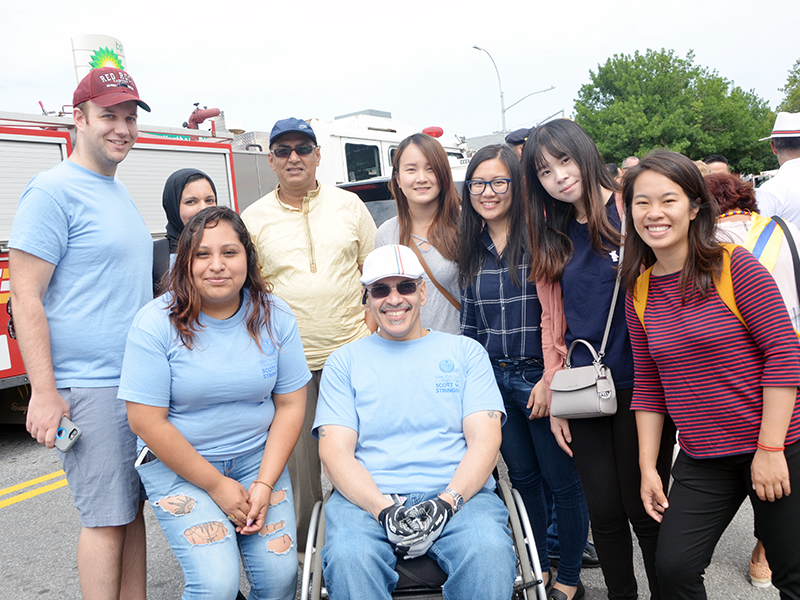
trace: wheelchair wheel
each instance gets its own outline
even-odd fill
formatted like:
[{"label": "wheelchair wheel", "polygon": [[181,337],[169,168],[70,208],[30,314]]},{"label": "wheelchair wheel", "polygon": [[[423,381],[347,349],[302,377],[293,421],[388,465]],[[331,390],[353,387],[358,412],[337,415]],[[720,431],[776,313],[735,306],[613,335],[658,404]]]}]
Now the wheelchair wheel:
[{"label": "wheelchair wheel", "polygon": [[539,600],[546,600],[545,587],[543,579],[535,541],[523,500],[517,491],[511,488],[505,480],[498,480],[498,490],[509,511],[509,523],[512,535],[517,561],[517,578],[514,585],[513,599],[532,600],[538,597]]},{"label": "wheelchair wheel", "polygon": [[314,506],[309,524],[302,575],[300,599],[305,600],[311,599],[319,600],[322,592],[322,574],[321,559],[319,550],[324,543],[325,528],[323,506],[323,502],[319,501]]}]

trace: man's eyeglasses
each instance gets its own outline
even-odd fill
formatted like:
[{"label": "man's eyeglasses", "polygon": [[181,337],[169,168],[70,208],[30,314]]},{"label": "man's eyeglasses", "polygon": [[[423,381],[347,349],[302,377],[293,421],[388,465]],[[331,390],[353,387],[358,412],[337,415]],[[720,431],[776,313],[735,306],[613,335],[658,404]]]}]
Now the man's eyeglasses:
[{"label": "man's eyeglasses", "polygon": [[298,156],[307,156],[311,154],[317,146],[311,145],[302,145],[294,148],[284,147],[279,147],[272,150],[272,154],[276,157],[281,158],[287,158],[291,156],[292,152],[296,152]]},{"label": "man's eyeglasses", "polygon": [[382,299],[388,297],[391,293],[392,289],[396,289],[400,295],[407,296],[414,294],[417,290],[419,281],[412,281],[403,281],[394,286],[391,286],[387,284],[377,284],[365,289],[363,294],[362,303],[366,303],[367,294],[369,293],[374,299]]},{"label": "man's eyeglasses", "polygon": [[501,178],[490,181],[476,180],[470,180],[466,181],[470,194],[475,195],[482,195],[487,185],[489,185],[495,194],[502,194],[506,193],[512,180],[509,178]]}]

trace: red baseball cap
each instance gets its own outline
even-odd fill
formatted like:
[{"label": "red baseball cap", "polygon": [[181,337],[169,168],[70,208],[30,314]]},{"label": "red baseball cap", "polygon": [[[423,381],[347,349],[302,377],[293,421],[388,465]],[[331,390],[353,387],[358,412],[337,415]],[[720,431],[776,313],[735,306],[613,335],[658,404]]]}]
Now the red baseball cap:
[{"label": "red baseball cap", "polygon": [[128,101],[135,101],[144,110],[150,112],[150,107],[139,98],[136,86],[131,76],[121,69],[110,67],[92,69],[81,81],[73,94],[73,107],[90,100],[99,106],[106,108]]}]

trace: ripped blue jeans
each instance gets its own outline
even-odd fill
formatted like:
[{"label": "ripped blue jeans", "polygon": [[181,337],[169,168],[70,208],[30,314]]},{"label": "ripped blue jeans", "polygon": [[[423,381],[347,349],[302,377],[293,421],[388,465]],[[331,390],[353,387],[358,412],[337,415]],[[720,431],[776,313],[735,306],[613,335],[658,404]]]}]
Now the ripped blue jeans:
[{"label": "ripped blue jeans", "polygon": [[[295,596],[298,566],[294,506],[288,470],[284,469],[274,488],[264,527],[260,532],[247,536],[235,533],[235,527],[207,493],[174,473],[157,460],[136,467],[158,521],[183,571],[185,586],[182,600],[235,600],[239,587],[239,556],[251,587],[250,600],[292,600]],[[246,490],[257,476],[264,449],[260,449],[228,461],[210,461],[221,473],[240,482]]]}]

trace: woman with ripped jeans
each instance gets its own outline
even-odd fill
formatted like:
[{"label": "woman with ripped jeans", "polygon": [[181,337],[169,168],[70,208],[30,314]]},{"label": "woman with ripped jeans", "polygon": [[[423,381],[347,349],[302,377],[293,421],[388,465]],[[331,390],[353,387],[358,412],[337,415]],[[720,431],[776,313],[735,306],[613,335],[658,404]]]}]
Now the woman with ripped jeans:
[{"label": "woman with ripped jeans", "polygon": [[118,398],[126,401],[130,428],[140,437],[137,469],[158,520],[185,574],[184,599],[236,599],[239,581],[239,554],[252,589],[250,598],[291,600],[295,595],[297,570],[296,529],[291,488],[286,463],[299,435],[304,417],[307,382],[310,378],[294,315],[283,301],[270,294],[270,287],[261,278],[252,241],[240,217],[231,209],[216,207],[203,210],[190,220],[181,235],[167,293],[145,306],[136,316],[128,337]]}]

